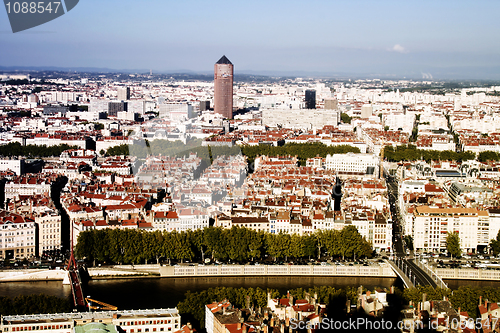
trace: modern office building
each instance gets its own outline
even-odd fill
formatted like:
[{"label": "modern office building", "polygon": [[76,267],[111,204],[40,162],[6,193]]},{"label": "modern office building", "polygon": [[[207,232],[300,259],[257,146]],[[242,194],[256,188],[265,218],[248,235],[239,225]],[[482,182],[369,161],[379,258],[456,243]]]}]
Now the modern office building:
[{"label": "modern office building", "polygon": [[206,111],[210,109],[210,101],[200,101],[199,106],[199,110],[202,111]]},{"label": "modern office building", "polygon": [[122,88],[118,88],[117,91],[117,99],[123,101],[129,100],[130,98],[130,88],[128,87],[124,87]]},{"label": "modern office building", "polygon": [[306,90],[305,93],[305,103],[306,109],[316,109],[316,91],[314,90]]},{"label": "modern office building", "polygon": [[361,107],[361,118],[368,118],[372,116],[373,114],[373,106],[369,104],[366,104]]},{"label": "modern office building", "polygon": [[109,102],[108,107],[108,116],[116,117],[118,115],[118,111],[119,112],[127,111],[129,109],[127,108],[128,104],[129,103],[121,101],[123,102]]},{"label": "modern office building", "polygon": [[338,100],[333,98],[325,98],[324,103],[324,109],[329,110],[338,110]]},{"label": "modern office building", "polygon": [[214,67],[214,106],[215,112],[224,116],[224,118],[230,119],[232,118],[233,104],[233,81],[234,69],[233,65],[226,56],[222,56],[217,62]]}]

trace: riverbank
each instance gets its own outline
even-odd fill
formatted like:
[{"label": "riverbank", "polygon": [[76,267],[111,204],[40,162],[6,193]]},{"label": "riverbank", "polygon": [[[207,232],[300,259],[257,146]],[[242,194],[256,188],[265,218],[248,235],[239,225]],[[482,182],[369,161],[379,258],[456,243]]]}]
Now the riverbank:
[{"label": "riverbank", "polygon": [[[90,278],[95,279],[132,278],[155,277],[160,277],[160,265],[115,265],[117,266],[105,267],[100,267],[90,268],[87,270]],[[46,270],[48,269],[15,269],[0,271],[0,283],[15,282],[53,281],[63,281],[67,276],[67,271],[62,269]]]},{"label": "riverbank", "polygon": [[[87,269],[89,276],[92,280],[136,278],[171,278],[194,277],[241,276],[323,276],[339,277],[344,276],[360,277],[395,278],[397,274],[385,263],[374,263],[368,266],[360,265],[347,266],[333,265],[195,265],[191,264],[171,266],[151,265],[118,265],[102,267],[93,267]],[[67,274],[66,270],[60,269],[49,270],[43,269],[5,269],[0,272],[0,283],[11,282],[56,281],[63,281]],[[464,269],[437,269],[436,273],[443,279],[454,279],[496,281],[500,280],[500,271],[490,270]]]}]

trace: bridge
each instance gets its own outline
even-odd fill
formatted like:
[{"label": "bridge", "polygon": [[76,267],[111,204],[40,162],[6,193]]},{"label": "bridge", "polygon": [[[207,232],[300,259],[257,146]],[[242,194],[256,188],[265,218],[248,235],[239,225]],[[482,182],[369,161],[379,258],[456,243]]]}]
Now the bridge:
[{"label": "bridge", "polygon": [[74,307],[78,310],[84,310],[86,306],[85,299],[83,295],[83,290],[81,282],[81,279],[74,255],[73,238],[73,232],[71,232],[71,253],[67,268],[69,279],[69,283],[71,287],[73,299]]},{"label": "bridge", "polygon": [[69,276],[72,293],[74,305],[77,309],[82,309],[86,307],[85,300],[83,294],[83,289],[81,283],[81,278],[72,252],[68,265],[67,269]]},{"label": "bridge", "polygon": [[393,261],[387,260],[386,261],[394,271],[402,280],[406,288],[411,288],[417,286],[427,286],[445,288],[449,288],[446,284],[433,270],[419,260],[409,256],[396,256]]},{"label": "bridge", "polygon": [[411,288],[417,286],[426,286],[448,288],[441,278],[425,264],[411,256],[407,254],[408,249],[405,249],[405,245],[402,238],[403,232],[401,225],[401,218],[397,207],[398,187],[397,181],[391,176],[387,174],[386,177],[391,213],[394,219],[394,232],[393,241],[395,253],[393,260],[386,260],[393,270],[402,280],[406,288]]}]

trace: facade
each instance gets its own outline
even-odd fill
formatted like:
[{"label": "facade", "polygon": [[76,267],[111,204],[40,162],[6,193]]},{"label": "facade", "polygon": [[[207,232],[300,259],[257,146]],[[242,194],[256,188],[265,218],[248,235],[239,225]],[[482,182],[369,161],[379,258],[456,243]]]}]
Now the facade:
[{"label": "facade", "polygon": [[24,173],[25,163],[24,159],[0,159],[0,171],[5,171],[9,170],[15,172],[18,176],[23,174]]},{"label": "facade", "polygon": [[38,227],[38,249],[40,255],[45,251],[58,250],[61,248],[61,216],[54,210],[41,214],[35,217],[35,221]]},{"label": "facade", "polygon": [[[22,331],[39,332],[68,333],[88,331],[109,331],[109,327],[114,328],[118,332],[132,333],[141,332],[177,332],[181,327],[181,319],[177,309],[147,309],[143,310],[104,311],[100,312],[82,312],[66,313],[22,315],[3,316],[0,325],[1,332],[17,332]],[[93,325],[87,329],[78,330],[89,324]]]},{"label": "facade", "polygon": [[159,105],[159,118],[167,118],[174,121],[181,121],[195,117],[196,115],[193,110],[193,106],[188,103],[167,103]]},{"label": "facade", "polygon": [[129,100],[130,98],[130,88],[128,87],[124,87],[122,88],[118,88],[117,91],[117,99],[123,101]]},{"label": "facade", "polygon": [[298,129],[313,129],[311,128],[320,129],[327,125],[337,126],[340,121],[340,111],[327,109],[310,109],[288,108],[269,108],[262,111],[262,123],[264,126],[289,128]]},{"label": "facade", "polygon": [[19,198],[19,196],[28,196],[43,195],[50,196],[51,190],[51,180],[43,177],[18,177],[8,181],[5,185],[5,199]]},{"label": "facade", "polygon": [[222,56],[219,60],[214,67],[214,106],[215,112],[224,116],[223,118],[232,119],[233,101],[233,81],[234,69],[233,65],[226,56]]},{"label": "facade", "polygon": [[329,110],[338,110],[338,100],[336,99],[330,98],[326,98],[324,101],[324,109]]},{"label": "facade", "polygon": [[210,109],[210,101],[200,101],[199,106],[199,110],[202,111],[206,111]]},{"label": "facade", "polygon": [[37,251],[36,232],[36,224],[33,220],[17,214],[9,212],[5,210],[0,210],[0,258],[4,259],[8,258],[13,259],[20,259],[27,258],[38,255]]},{"label": "facade", "polygon": [[43,107],[43,114],[44,116],[51,115],[55,115],[59,114],[64,115],[69,111],[69,107],[65,106],[52,105],[48,105]]},{"label": "facade", "polygon": [[180,209],[178,213],[179,219],[180,230],[182,231],[202,229],[209,227],[209,216],[205,213],[197,209],[191,208],[183,208],[185,209]]},{"label": "facade", "polygon": [[362,154],[348,153],[346,154],[340,154],[328,155],[325,159],[325,163],[324,168],[327,170],[334,170],[338,172],[342,172],[361,173],[371,175],[379,175],[379,167],[380,161],[379,157],[373,154]]},{"label": "facade", "polygon": [[128,106],[127,102],[109,102],[108,109],[108,115],[113,117],[117,117],[118,116],[118,112],[121,112],[128,111],[127,105]]},{"label": "facade", "polygon": [[372,116],[373,114],[373,109],[372,105],[368,104],[366,104],[361,107],[361,118],[368,118]]},{"label": "facade", "polygon": [[77,163],[83,162],[89,165],[95,165],[97,160],[97,155],[95,150],[85,149],[69,149],[62,152],[60,156],[60,161],[67,162]]},{"label": "facade", "polygon": [[316,91],[314,90],[306,90],[305,93],[305,108],[308,109],[316,109]]},{"label": "facade", "polygon": [[488,211],[484,211],[473,208],[441,208],[425,206],[418,206],[415,210],[413,224],[413,229],[414,249],[417,251],[444,251],[446,248],[446,238],[448,232],[454,232],[459,234],[460,240],[460,245],[463,251],[472,252],[476,252],[479,246],[487,246],[489,243],[489,216]]}]

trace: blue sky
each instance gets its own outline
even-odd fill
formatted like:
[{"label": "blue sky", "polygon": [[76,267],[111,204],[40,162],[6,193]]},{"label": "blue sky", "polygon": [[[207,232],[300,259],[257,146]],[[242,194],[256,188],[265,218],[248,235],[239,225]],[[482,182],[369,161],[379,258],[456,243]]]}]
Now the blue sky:
[{"label": "blue sky", "polygon": [[500,20],[500,1],[454,1],[364,0],[240,1],[204,1],[193,0],[177,1],[81,0],[74,9],[57,19],[26,31],[12,34],[5,9],[0,9],[0,66],[106,67],[116,69],[152,69],[156,71],[176,70],[211,71],[215,62],[224,54],[234,63],[236,72],[264,72],[272,71],[332,73],[358,73],[378,75],[421,75],[429,73],[435,77],[446,72],[466,78],[483,75],[500,79]]}]

